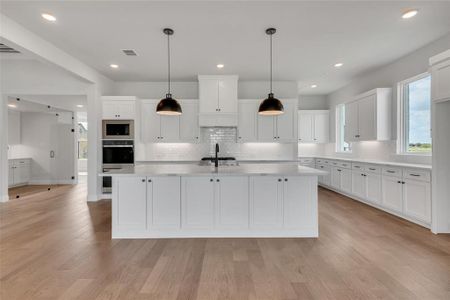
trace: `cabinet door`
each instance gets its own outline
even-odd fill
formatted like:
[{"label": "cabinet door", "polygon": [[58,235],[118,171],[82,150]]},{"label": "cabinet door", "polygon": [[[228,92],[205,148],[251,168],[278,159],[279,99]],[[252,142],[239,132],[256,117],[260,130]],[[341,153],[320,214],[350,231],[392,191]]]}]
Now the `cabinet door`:
[{"label": "cabinet door", "polygon": [[179,176],[165,176],[163,177],[159,177],[147,178],[147,191],[148,203],[150,208],[151,228],[158,229],[176,229],[180,228],[181,219],[180,178]]},{"label": "cabinet door", "polygon": [[336,189],[341,189],[341,175],[342,169],[336,167],[332,167],[331,170],[331,186]]},{"label": "cabinet door", "polygon": [[351,170],[346,169],[342,169],[341,174],[341,190],[346,193],[349,194],[353,193],[352,192],[352,174]]},{"label": "cabinet door", "polygon": [[317,187],[312,184],[312,177],[294,176],[293,176],[283,178],[283,210],[284,208],[283,219],[284,227],[288,229],[305,228],[311,228],[317,225]]},{"label": "cabinet door", "polygon": [[218,107],[220,113],[237,113],[238,109],[237,94],[237,80],[233,79],[220,79],[218,82],[218,90],[219,88],[218,97]]},{"label": "cabinet door", "polygon": [[103,119],[118,119],[119,112],[118,111],[117,101],[103,101],[102,108],[102,113]]},{"label": "cabinet door", "polygon": [[142,142],[147,142],[154,143],[160,141],[159,137],[161,136],[160,127],[160,116],[156,114],[156,107],[157,103],[155,100],[151,102],[143,102],[141,112],[141,136]]},{"label": "cabinet door", "polygon": [[404,179],[405,184],[403,186],[404,207],[404,211],[405,215],[426,223],[431,223],[431,195],[430,184],[431,183],[407,179]]},{"label": "cabinet door", "polygon": [[269,229],[282,227],[282,205],[283,183],[281,177],[273,176],[253,176],[250,180],[250,228],[267,228]]},{"label": "cabinet door", "polygon": [[401,180],[399,178],[388,176],[382,176],[382,205],[387,208],[400,213],[402,212],[403,202],[403,196]]},{"label": "cabinet door", "polygon": [[313,131],[314,115],[310,113],[299,113],[298,118],[298,141],[301,142],[313,142]]},{"label": "cabinet door", "polygon": [[356,102],[353,102],[345,104],[345,121],[344,136],[344,140],[348,142],[357,141],[358,139],[358,103]]},{"label": "cabinet door", "polygon": [[359,100],[358,101],[358,123],[359,133],[357,133],[361,136],[357,139],[362,141],[373,140],[377,140],[376,116],[376,95],[372,95]]},{"label": "cabinet door", "polygon": [[364,199],[366,199],[367,191],[367,187],[366,178],[362,173],[357,171],[353,171],[352,174],[352,194],[353,194],[358,197]]},{"label": "cabinet door", "polygon": [[160,116],[160,141],[163,142],[178,142],[180,138],[180,117],[178,116]]},{"label": "cabinet door", "polygon": [[118,230],[132,229],[139,230],[145,230],[147,227],[147,203],[146,190],[147,186],[146,181],[146,177],[118,177],[116,183],[117,183],[116,187],[112,187],[117,190],[115,190],[117,202],[116,212],[113,214],[113,218],[116,218],[115,224]]},{"label": "cabinet door", "polygon": [[313,125],[314,132],[313,141],[317,143],[327,143],[329,140],[329,114],[327,113],[318,113],[314,115],[314,127]]},{"label": "cabinet door", "polygon": [[297,112],[297,103],[290,101],[284,101],[283,106],[284,104],[284,113],[276,117],[276,131],[277,141],[288,142],[296,142],[296,134],[297,124],[296,120]]},{"label": "cabinet door", "polygon": [[378,204],[381,203],[381,177],[380,175],[368,173],[366,178],[367,182],[367,192],[366,199],[371,202]]},{"label": "cabinet door", "polygon": [[225,176],[214,179],[216,180],[216,212],[217,218],[216,227],[222,229],[235,228],[244,229],[248,228],[249,224],[249,181],[248,177],[241,176],[239,177]]},{"label": "cabinet door", "polygon": [[19,184],[23,184],[28,182],[29,180],[29,165],[16,165],[14,170],[13,181],[15,185]]},{"label": "cabinet door", "polygon": [[181,198],[182,208],[182,223],[183,228],[194,229],[212,229],[214,225],[214,182],[212,178],[208,177],[201,177],[192,176],[188,177],[182,177],[182,194]]},{"label": "cabinet door", "polygon": [[14,166],[10,165],[8,171],[8,186],[10,186],[14,185],[14,170],[15,170]]},{"label": "cabinet door", "polygon": [[199,129],[198,110],[199,106],[198,101],[183,101],[181,102],[183,114],[179,116],[180,120],[179,122],[180,140],[186,142],[198,142],[199,138],[200,128]]},{"label": "cabinet door", "polygon": [[272,142],[276,141],[275,136],[275,118],[277,117],[272,116],[268,116],[258,115],[257,118],[257,128],[258,141],[263,142]]},{"label": "cabinet door", "polygon": [[445,101],[450,101],[450,84],[449,86],[450,78],[450,60],[447,60],[432,66],[432,78],[431,82],[432,88],[432,100],[436,102]]},{"label": "cabinet door", "polygon": [[199,84],[200,109],[200,113],[217,113],[218,109],[218,96],[219,98],[218,80],[208,79],[203,79]]},{"label": "cabinet door", "polygon": [[117,102],[116,106],[118,115],[118,119],[124,119],[131,120],[135,119],[136,111],[136,102],[134,101],[114,101]]},{"label": "cabinet door", "polygon": [[247,101],[239,101],[238,122],[238,142],[253,142],[257,140],[257,117],[258,103],[255,101]]}]

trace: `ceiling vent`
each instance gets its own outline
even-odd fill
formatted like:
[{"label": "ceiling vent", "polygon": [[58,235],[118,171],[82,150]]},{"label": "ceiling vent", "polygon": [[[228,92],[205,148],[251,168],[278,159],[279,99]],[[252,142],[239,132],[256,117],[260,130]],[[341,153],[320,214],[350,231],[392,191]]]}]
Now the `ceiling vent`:
[{"label": "ceiling vent", "polygon": [[4,44],[0,43],[0,53],[20,53],[19,51],[8,46]]},{"label": "ceiling vent", "polygon": [[125,55],[130,56],[137,56],[137,53],[132,49],[124,49],[122,50]]}]

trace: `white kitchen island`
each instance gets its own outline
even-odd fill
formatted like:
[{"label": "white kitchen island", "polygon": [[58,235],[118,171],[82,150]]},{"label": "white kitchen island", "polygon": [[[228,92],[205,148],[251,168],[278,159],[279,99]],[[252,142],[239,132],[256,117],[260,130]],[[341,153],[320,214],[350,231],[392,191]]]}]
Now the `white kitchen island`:
[{"label": "white kitchen island", "polygon": [[325,172],[292,164],[272,164],[244,164],[237,166],[220,166],[217,170],[212,166],[202,166],[191,164],[165,164],[143,165],[130,169],[102,174],[112,177],[112,238],[176,238],[199,237],[318,237],[318,217],[317,176],[326,174]]}]

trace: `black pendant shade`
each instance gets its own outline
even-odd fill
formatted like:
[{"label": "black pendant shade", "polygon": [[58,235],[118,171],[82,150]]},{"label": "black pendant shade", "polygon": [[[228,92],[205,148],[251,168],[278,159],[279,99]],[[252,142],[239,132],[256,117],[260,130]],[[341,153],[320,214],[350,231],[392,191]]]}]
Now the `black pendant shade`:
[{"label": "black pendant shade", "polygon": [[167,35],[168,57],[168,92],[166,95],[166,97],[159,102],[156,108],[156,113],[160,115],[177,116],[182,114],[182,110],[180,105],[177,100],[173,99],[170,90],[170,40],[169,38],[171,34],[172,36],[174,32],[171,28],[166,28],[162,31]]},{"label": "black pendant shade", "polygon": [[258,114],[263,115],[269,116],[280,115],[284,113],[284,109],[283,105],[279,99],[275,98],[272,89],[272,35],[275,34],[276,30],[275,28],[269,28],[266,30],[266,34],[270,36],[270,93],[268,94],[268,98],[267,98],[261,103],[259,107]]},{"label": "black pendant shade", "polygon": [[269,93],[267,98],[261,103],[259,107],[258,114],[263,115],[271,116],[275,115],[279,115],[284,113],[284,109],[283,105],[279,99],[275,98],[274,97],[273,93]]}]

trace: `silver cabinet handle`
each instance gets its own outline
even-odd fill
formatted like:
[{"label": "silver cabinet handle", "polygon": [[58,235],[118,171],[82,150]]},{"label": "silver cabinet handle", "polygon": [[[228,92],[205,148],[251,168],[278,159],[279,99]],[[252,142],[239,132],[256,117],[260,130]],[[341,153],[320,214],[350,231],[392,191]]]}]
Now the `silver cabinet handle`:
[{"label": "silver cabinet handle", "polygon": [[410,176],[419,177],[421,176],[418,174],[409,174]]},{"label": "silver cabinet handle", "polygon": [[389,170],[386,171],[389,173],[395,173],[395,171]]}]

